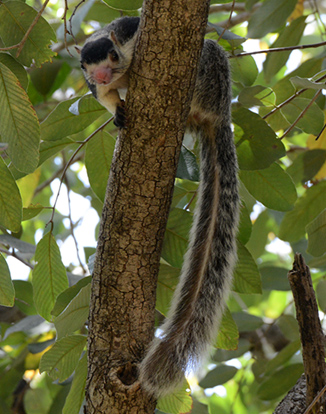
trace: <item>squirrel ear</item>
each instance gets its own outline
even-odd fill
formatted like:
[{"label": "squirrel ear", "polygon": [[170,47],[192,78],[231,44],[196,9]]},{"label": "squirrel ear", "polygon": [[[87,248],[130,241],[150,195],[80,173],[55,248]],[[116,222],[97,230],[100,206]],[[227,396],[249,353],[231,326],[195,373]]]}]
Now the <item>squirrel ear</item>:
[{"label": "squirrel ear", "polygon": [[81,48],[77,46],[73,46],[75,47],[75,49],[80,56],[81,53]]},{"label": "squirrel ear", "polygon": [[111,31],[110,34],[110,38],[114,44],[116,44],[118,46],[120,45],[119,41],[118,41],[114,32],[115,31]]}]

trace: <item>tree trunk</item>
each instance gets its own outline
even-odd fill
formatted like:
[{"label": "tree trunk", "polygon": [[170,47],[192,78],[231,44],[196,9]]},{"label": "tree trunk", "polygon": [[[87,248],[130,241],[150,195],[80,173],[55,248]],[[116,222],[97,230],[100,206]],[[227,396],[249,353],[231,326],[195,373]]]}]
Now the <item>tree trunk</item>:
[{"label": "tree trunk", "polygon": [[149,0],[144,2],[137,53],[134,59],[126,105],[128,128],[120,132],[111,169],[103,211],[93,277],[89,322],[88,361],[88,376],[86,389],[87,413],[119,414],[128,413],[154,413],[156,402],[143,392],[138,381],[138,365],[154,333],[155,292],[162,242],[169,210],[180,149],[194,86],[197,65],[200,55],[208,12],[209,1],[195,0],[191,2],[184,0]]}]

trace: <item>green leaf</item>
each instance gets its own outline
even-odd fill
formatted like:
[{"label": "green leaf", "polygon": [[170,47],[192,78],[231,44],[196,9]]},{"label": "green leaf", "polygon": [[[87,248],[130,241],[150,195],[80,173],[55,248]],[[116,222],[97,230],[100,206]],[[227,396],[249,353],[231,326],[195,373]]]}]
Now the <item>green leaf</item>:
[{"label": "green leaf", "polygon": [[177,268],[182,268],[183,258],[187,247],[189,231],[192,223],[192,215],[185,210],[179,209],[173,209],[170,213],[166,230],[164,238],[162,252],[162,256],[168,263]]},{"label": "green leaf", "polygon": [[326,160],[326,150],[322,149],[314,149],[305,151],[297,156],[291,165],[287,168],[287,172],[292,178],[295,184],[304,183],[312,179],[318,172]]},{"label": "green leaf", "polygon": [[18,232],[20,228],[20,225],[22,217],[22,200],[19,191],[18,187],[11,173],[5,164],[2,158],[0,156],[0,225],[14,232]]},{"label": "green leaf", "polygon": [[234,273],[234,277],[233,290],[240,293],[262,293],[260,275],[256,264],[254,260],[245,246],[238,242],[238,261]]},{"label": "green leaf", "polygon": [[[61,70],[64,69],[63,81],[70,72],[72,68],[66,63],[62,60],[56,59],[52,62],[48,62],[43,64],[41,68],[32,68],[29,72],[32,82],[36,90],[44,97],[49,95],[52,90],[54,93],[53,87]],[[59,88],[60,84],[55,89],[55,90]]]},{"label": "green leaf", "polygon": [[326,280],[320,280],[317,285],[316,290],[317,297],[319,306],[323,313],[324,312],[325,314],[326,308]]},{"label": "green leaf", "polygon": [[35,245],[23,241],[19,239],[8,234],[1,234],[0,237],[0,243],[5,244],[7,244],[12,247],[18,250],[20,251],[18,252],[24,253],[25,258],[27,255],[31,258],[35,253]]},{"label": "green leaf", "polygon": [[170,303],[175,289],[178,283],[179,279],[180,269],[161,263],[160,266],[158,280],[156,296],[156,309],[162,314],[166,316],[169,309]]},{"label": "green leaf", "polygon": [[228,308],[225,308],[219,329],[217,339],[215,343],[215,347],[222,349],[234,350],[238,348],[239,334],[238,327],[233,319],[232,315]]},{"label": "green leaf", "polygon": [[88,285],[80,289],[79,293],[72,300],[69,304],[60,315],[56,318],[54,323],[57,331],[58,339],[66,335],[70,334],[79,329],[81,329],[88,317],[89,311],[89,307],[91,288],[91,284]]},{"label": "green leaf", "polygon": [[51,312],[52,315],[57,316],[64,311],[64,310],[68,305],[76,296],[80,291],[82,288],[90,284],[91,282],[92,277],[90,276],[89,276],[81,278],[77,283],[65,290],[61,293],[58,296],[54,307],[52,311]]},{"label": "green leaf", "polygon": [[240,93],[238,97],[238,101],[240,102],[242,106],[249,108],[255,106],[265,106],[269,107],[275,105],[276,98],[275,94],[272,89],[261,85],[255,85],[255,86],[243,88]]},{"label": "green leaf", "polygon": [[267,168],[269,166],[275,161],[284,156],[285,156],[285,149],[283,144],[276,136],[274,132],[260,116],[244,108],[241,108],[233,112],[233,121],[240,126],[244,133],[239,133],[237,129],[235,131],[235,139],[237,150],[239,165],[240,169],[245,170],[251,170]]},{"label": "green leaf", "polygon": [[[298,122],[296,126],[301,129],[305,132],[309,134],[318,135],[321,131],[324,125],[324,113],[314,101],[311,107],[307,110],[303,116]],[[288,104],[282,107],[281,111],[286,118],[291,124],[294,123],[299,116],[306,108],[310,102],[310,99],[302,98],[296,98]]]},{"label": "green leaf", "polygon": [[226,40],[233,47],[231,48],[235,48],[242,43],[246,41],[246,38],[238,35],[228,30],[225,30],[225,28],[217,25],[210,22],[209,23],[208,21],[207,26],[214,29],[218,35],[218,36],[222,36],[222,39]]},{"label": "green leaf", "polygon": [[11,279],[10,272],[9,268],[5,259],[1,253],[0,254],[0,305],[3,306],[10,307],[14,306],[15,294],[15,290]]},{"label": "green leaf", "polygon": [[187,179],[193,181],[199,181],[199,169],[195,155],[183,145],[182,144],[178,166],[176,176],[177,177],[183,179]]},{"label": "green leaf", "polygon": [[33,288],[31,282],[23,280],[14,280],[13,282],[15,290],[15,294],[16,298],[15,304],[24,314],[29,315],[33,315],[37,314],[34,304],[33,299]]},{"label": "green leaf", "polygon": [[34,171],[38,164],[40,135],[38,120],[35,112],[24,89],[21,86],[15,75],[4,65],[0,62],[0,101],[1,113],[0,134],[2,141],[8,143],[8,153],[12,161],[17,169],[24,172],[29,173]]},{"label": "green leaf", "polygon": [[266,0],[253,14],[249,22],[248,29],[248,38],[260,38],[271,32],[275,31],[285,23],[287,19],[293,11],[297,3],[297,0]]},{"label": "green leaf", "polygon": [[113,136],[106,132],[101,130],[86,144],[86,152],[85,163],[91,188],[101,201],[104,201],[110,169],[116,141]]},{"label": "green leaf", "polygon": [[187,413],[191,411],[192,405],[192,399],[190,395],[189,396],[190,392],[186,390],[187,386],[177,390],[171,394],[168,395],[159,399],[157,405],[157,409],[166,413],[173,414]]},{"label": "green leaf", "polygon": [[308,245],[307,252],[314,256],[319,256],[323,255],[326,251],[326,243],[322,242],[326,240],[326,208],[309,224],[307,225],[306,230],[308,234]]},{"label": "green leaf", "polygon": [[42,352],[46,350],[48,348],[55,343],[55,338],[53,338],[42,342],[30,343],[28,344],[28,348],[29,352],[33,354],[37,354]]},{"label": "green leaf", "polygon": [[108,6],[106,3],[102,2],[95,2],[89,11],[84,20],[87,21],[94,20],[99,22],[103,22],[106,24],[121,16],[121,15],[118,10],[115,10]]},{"label": "green leaf", "polygon": [[245,205],[246,204],[242,204],[240,211],[240,221],[238,230],[238,234],[237,236],[240,242],[244,245],[249,241],[252,229],[252,225],[249,213]]},{"label": "green leaf", "polygon": [[295,364],[288,366],[284,367],[278,371],[265,381],[259,386],[257,392],[257,396],[262,400],[271,400],[275,399],[279,397],[285,393],[294,386],[297,381],[304,371],[302,364]]},{"label": "green leaf", "polygon": [[7,53],[0,53],[0,63],[1,63],[8,67],[11,71],[16,76],[20,83],[22,87],[26,90],[26,89],[28,85],[28,80],[27,73],[23,66],[15,60],[12,56]]},{"label": "green leaf", "polygon": [[288,74],[288,75],[284,77],[274,85],[273,89],[276,94],[277,98],[276,104],[280,104],[292,95],[295,91],[293,85],[290,80],[291,78],[296,76],[305,77],[313,77],[316,73],[320,71],[323,59],[317,58],[312,58],[314,59],[309,59],[301,64],[298,68]]},{"label": "green leaf", "polygon": [[52,141],[45,141],[41,142],[40,147],[40,155],[39,166],[44,163],[47,159],[57,154],[69,145],[73,144],[76,145],[75,141],[69,138],[63,138],[63,139]]},{"label": "green leaf", "polygon": [[232,313],[232,315],[238,327],[240,333],[241,332],[248,332],[253,331],[260,328],[263,324],[264,323],[262,319],[254,315],[252,315],[246,312],[238,312],[236,313]]},{"label": "green leaf", "polygon": [[49,321],[52,320],[51,311],[59,294],[68,287],[68,281],[65,268],[61,261],[61,257],[59,249],[51,232],[49,232],[41,239],[37,246],[35,254],[35,259],[37,263],[33,271],[34,302],[39,314]]},{"label": "green leaf", "polygon": [[258,75],[258,69],[255,61],[252,56],[244,56],[242,57],[238,57],[230,60],[230,64],[232,75],[232,80],[235,82],[239,82],[245,86],[251,86],[255,81]]},{"label": "green leaf", "polygon": [[[32,315],[24,318],[15,324],[10,326],[6,331],[4,336],[3,339],[5,339],[14,333],[23,333],[27,335],[28,336],[34,336],[39,326],[44,323],[44,319],[41,316],[37,315]],[[2,341],[2,346],[4,345]]]},{"label": "green leaf", "polygon": [[259,201],[269,208],[280,211],[286,211],[292,209],[297,197],[296,189],[291,178],[278,164],[275,163],[266,169],[253,171],[240,171],[240,178],[250,193]]},{"label": "green leaf", "polygon": [[137,10],[141,8],[142,6],[143,1],[141,0],[104,0],[105,3],[109,6],[115,9],[127,11],[128,10]]},{"label": "green leaf", "polygon": [[189,208],[192,212],[195,206],[196,193],[198,189],[199,183],[187,180],[186,182],[185,180],[181,182],[176,182],[174,188],[171,210],[176,207],[184,209],[185,205],[186,205],[192,200],[189,206]]},{"label": "green leaf", "polygon": [[320,82],[322,83],[315,82],[307,78],[303,78],[298,76],[295,76],[290,79],[293,85],[298,89],[312,89],[316,90],[325,89],[326,87],[325,82]]},{"label": "green leaf", "polygon": [[212,388],[216,386],[224,384],[234,377],[238,371],[237,367],[221,364],[215,368],[207,373],[207,375],[199,382],[199,386],[203,388]]},{"label": "green leaf", "polygon": [[245,245],[255,260],[259,258],[265,251],[265,247],[268,239],[268,235],[270,231],[275,231],[275,224],[270,216],[268,211],[266,210],[260,214],[253,224],[251,236],[249,242]]},{"label": "green leaf", "polygon": [[[275,42],[270,46],[271,49],[275,48],[291,46],[299,44],[299,42],[305,29],[306,25],[305,21],[307,16],[302,16],[292,21],[290,25],[286,26],[282,31]],[[270,82],[271,78],[285,65],[292,51],[281,51],[283,52],[272,53],[268,53],[263,67],[264,68],[263,72],[267,82]]]},{"label": "green leaf", "polygon": [[29,208],[23,208],[23,216],[22,221],[29,220],[37,216],[44,208],[43,206],[38,203],[35,205],[30,204],[28,207]]},{"label": "green leaf", "polygon": [[264,266],[259,269],[262,279],[262,285],[263,289],[268,290],[290,291],[290,287],[287,276],[288,269],[280,267],[272,266]]},{"label": "green leaf", "polygon": [[57,380],[62,382],[68,378],[74,371],[80,358],[81,353],[86,345],[87,338],[81,335],[72,335],[74,336],[69,336],[56,341],[52,348],[43,355],[40,362],[40,372],[47,372],[53,380]]},{"label": "green leaf", "polygon": [[[0,26],[0,36],[6,47],[18,44],[23,38],[29,28],[37,15],[37,11],[21,1],[9,1],[0,5],[0,20],[2,23]],[[47,21],[41,16],[38,21],[28,36],[21,53],[17,59],[21,63],[25,66],[30,66],[33,62],[36,67],[41,66],[44,62],[49,61],[56,54],[50,48],[51,41],[56,42],[56,37],[54,31]],[[14,49],[11,54],[15,55],[18,49]]]},{"label": "green leaf", "polygon": [[218,362],[228,361],[232,359],[241,357],[243,355],[251,349],[251,345],[248,339],[240,338],[238,341],[238,345],[236,349],[232,350],[218,349],[216,351],[212,356],[212,360]]},{"label": "green leaf", "polygon": [[281,330],[285,337],[291,341],[295,341],[299,339],[300,339],[300,337],[298,325],[297,320],[291,315],[285,315],[283,314],[277,319],[276,324]]},{"label": "green leaf", "polygon": [[50,392],[47,388],[43,387],[44,388],[31,388],[29,391],[25,393],[24,398],[24,408],[26,413],[42,413],[47,412],[48,408],[50,405],[52,400]]},{"label": "green leaf", "polygon": [[72,384],[64,406],[61,414],[79,414],[79,411],[85,397],[85,391],[87,371],[87,354],[85,353],[81,359],[80,359],[76,368]]},{"label": "green leaf", "polygon": [[[105,108],[98,103],[91,95],[87,95],[81,99],[77,97],[60,103],[56,107],[42,123],[41,126],[41,136],[44,141],[56,141],[83,130],[94,122],[99,117],[107,112]],[[77,102],[79,99],[79,115],[74,114],[70,109],[73,103]]]},{"label": "green leaf", "polygon": [[291,342],[280,351],[275,357],[268,361],[265,371],[265,375],[269,375],[273,372],[279,367],[282,367],[295,353],[299,351],[301,347],[301,343],[299,339],[295,340],[297,341]]},{"label": "green leaf", "polygon": [[317,184],[307,189],[305,193],[297,201],[293,210],[286,213],[281,223],[278,237],[286,241],[292,242],[300,240],[305,234],[306,225],[315,219],[325,208],[325,201],[326,181]]}]

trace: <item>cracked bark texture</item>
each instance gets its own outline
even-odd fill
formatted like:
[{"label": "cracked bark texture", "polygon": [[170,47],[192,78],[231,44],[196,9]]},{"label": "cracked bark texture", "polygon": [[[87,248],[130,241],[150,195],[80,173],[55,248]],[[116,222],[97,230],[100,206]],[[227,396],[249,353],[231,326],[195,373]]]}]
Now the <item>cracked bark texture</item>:
[{"label": "cracked bark texture", "polygon": [[130,84],[126,104],[128,128],[120,132],[111,169],[103,211],[93,276],[89,323],[88,358],[88,375],[86,387],[87,414],[154,413],[156,402],[143,392],[138,381],[138,364],[154,334],[155,293],[162,242],[172,195],[175,174],[186,121],[189,110],[208,13],[209,1],[197,0],[149,0],[144,2],[137,51],[132,66]]}]

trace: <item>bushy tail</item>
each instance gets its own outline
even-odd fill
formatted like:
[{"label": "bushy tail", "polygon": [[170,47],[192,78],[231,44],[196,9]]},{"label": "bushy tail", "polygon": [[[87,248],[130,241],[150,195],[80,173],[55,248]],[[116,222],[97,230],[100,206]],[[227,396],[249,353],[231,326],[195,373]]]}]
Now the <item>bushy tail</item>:
[{"label": "bushy tail", "polygon": [[183,383],[185,372],[195,367],[208,351],[209,346],[215,338],[232,280],[233,269],[236,259],[236,248],[235,239],[238,221],[238,203],[237,160],[230,125],[219,125],[212,138],[208,132],[201,131],[201,180],[196,211],[190,237],[190,241],[181,273],[180,280],[174,295],[168,317],[161,327],[163,333],[160,339],[155,338],[140,366],[140,380],[143,387],[150,393],[157,397],[170,393]]}]

